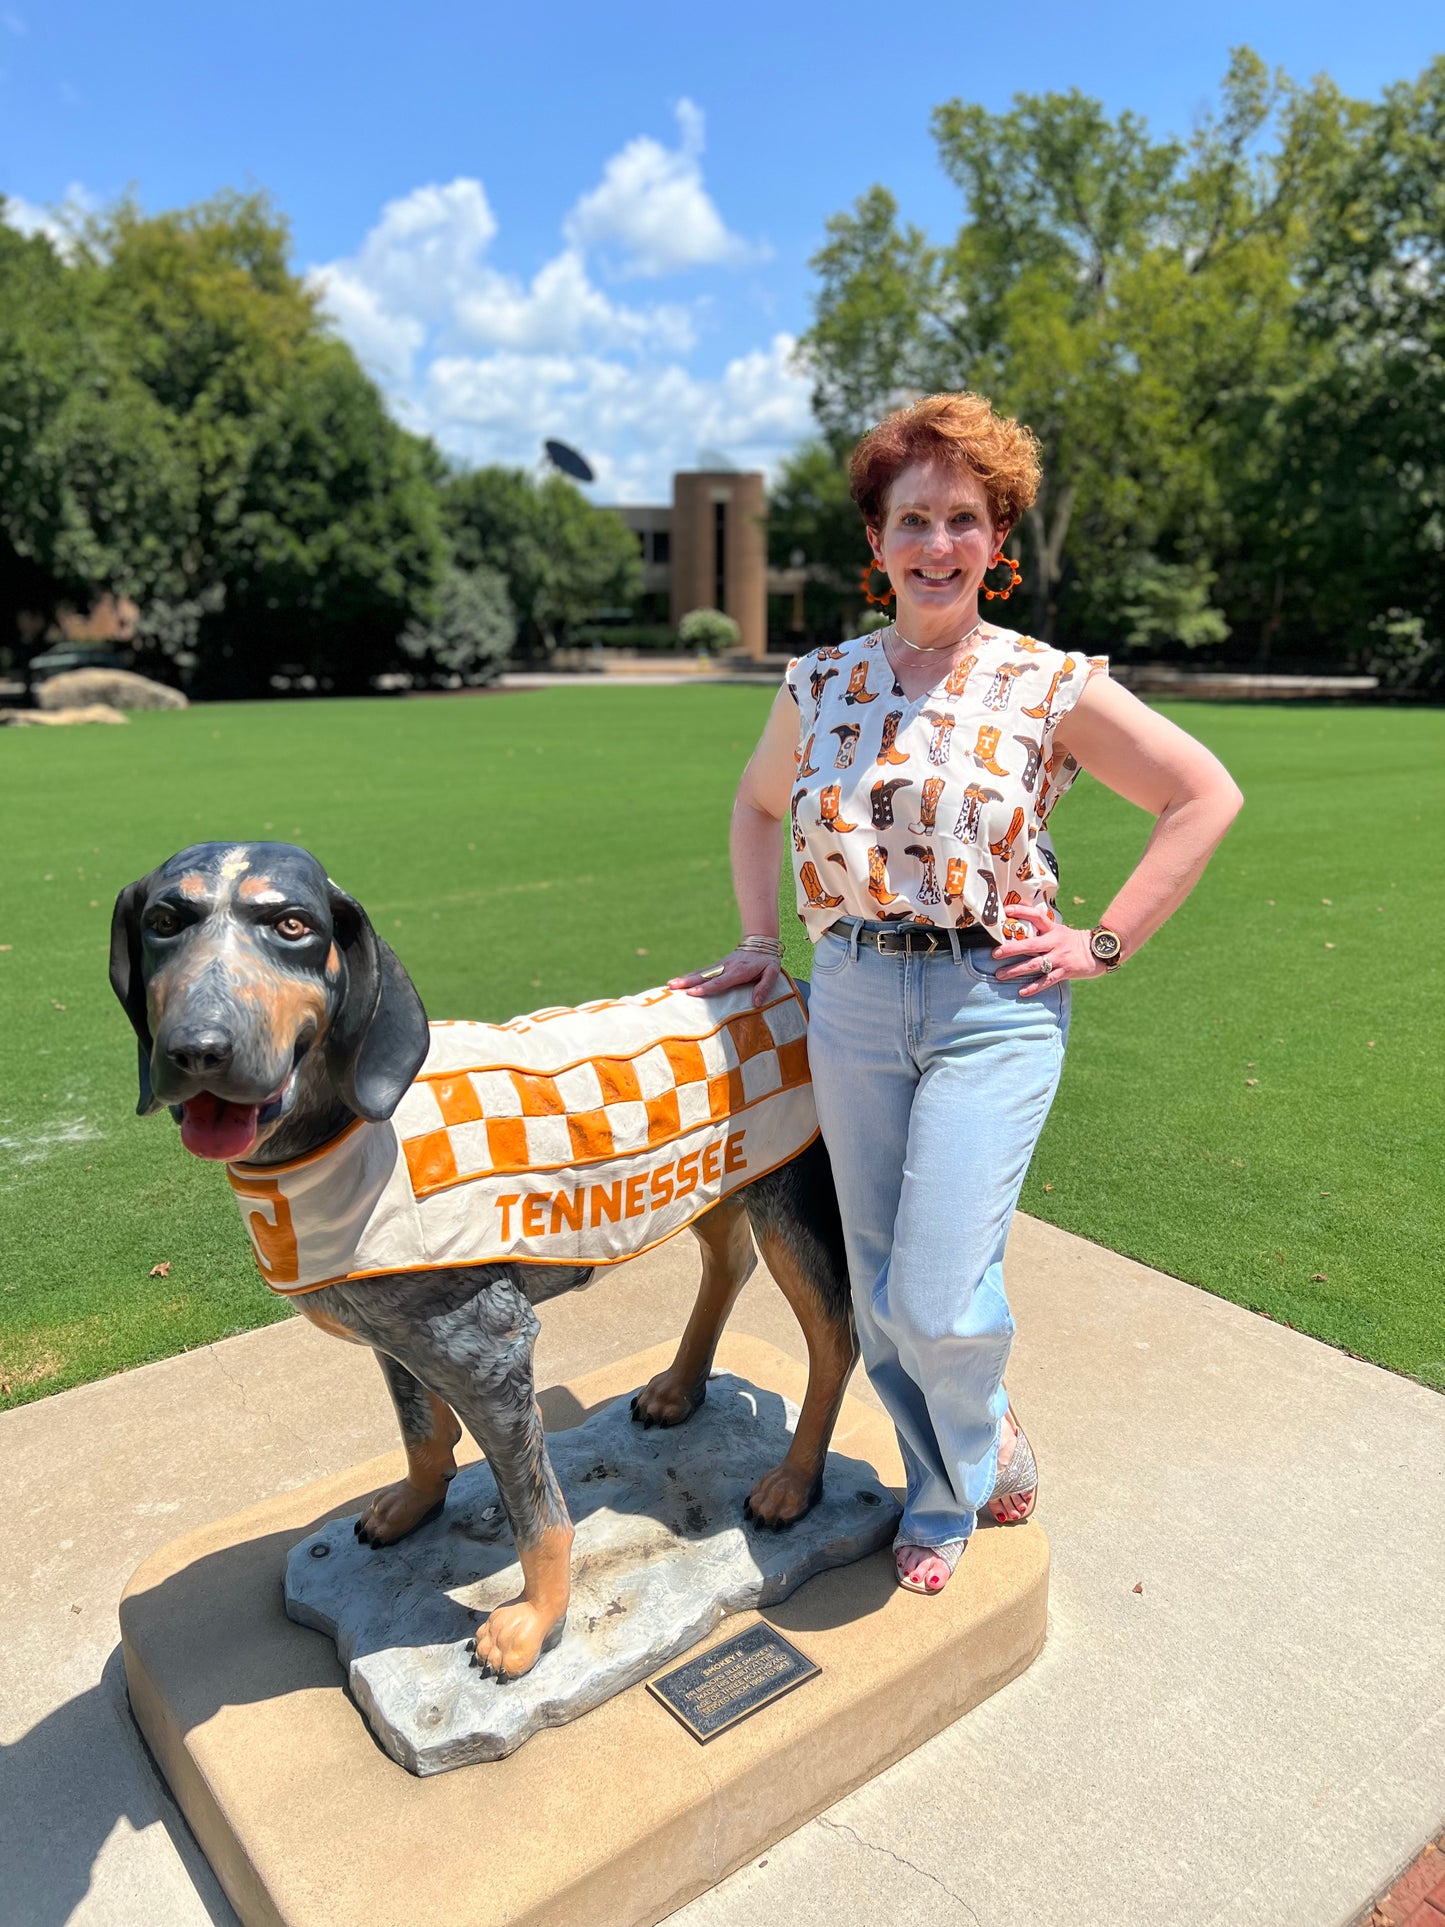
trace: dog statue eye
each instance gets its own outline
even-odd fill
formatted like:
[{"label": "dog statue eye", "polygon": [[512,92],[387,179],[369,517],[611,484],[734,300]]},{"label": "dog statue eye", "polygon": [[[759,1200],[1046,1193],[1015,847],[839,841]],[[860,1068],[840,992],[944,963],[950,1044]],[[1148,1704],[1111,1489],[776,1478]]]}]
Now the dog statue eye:
[{"label": "dog statue eye", "polygon": [[289,915],[277,920],[273,927],[279,936],[290,941],[299,941],[313,934],[310,926],[301,916]]},{"label": "dog statue eye", "polygon": [[158,906],[151,911],[146,920],[146,927],[151,934],[163,938],[167,938],[176,935],[182,927],[181,919],[174,910],[164,906]]}]

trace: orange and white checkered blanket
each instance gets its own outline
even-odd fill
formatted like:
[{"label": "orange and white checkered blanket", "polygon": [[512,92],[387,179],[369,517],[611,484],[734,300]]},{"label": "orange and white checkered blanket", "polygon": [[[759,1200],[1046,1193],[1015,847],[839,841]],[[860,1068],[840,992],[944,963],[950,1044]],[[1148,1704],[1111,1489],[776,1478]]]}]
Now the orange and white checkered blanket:
[{"label": "orange and white checkered blanket", "polygon": [[818,1134],[807,1061],[805,1004],[788,980],[762,1011],[751,1006],[752,986],[704,1000],[664,989],[569,1009],[543,1010],[503,1025],[435,1023],[428,1058],[390,1121],[356,1124],[319,1152],[282,1166],[229,1165],[227,1172],[264,1278],[278,1292],[298,1294],[336,1281],[396,1271],[503,1262],[604,1265],[631,1258],[684,1228],[729,1192],[787,1161]]}]

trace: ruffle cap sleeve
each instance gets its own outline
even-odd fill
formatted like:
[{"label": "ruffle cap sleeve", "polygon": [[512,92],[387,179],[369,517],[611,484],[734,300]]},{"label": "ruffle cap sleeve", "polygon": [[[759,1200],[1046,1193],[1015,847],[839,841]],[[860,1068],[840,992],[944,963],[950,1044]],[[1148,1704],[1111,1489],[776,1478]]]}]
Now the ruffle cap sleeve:
[{"label": "ruffle cap sleeve", "polygon": [[1075,759],[1055,746],[1057,727],[1073,708],[1085,689],[1096,676],[1109,676],[1108,656],[1092,656],[1076,651],[1049,650],[1047,664],[1050,676],[1045,715],[1040,724],[1044,764],[1044,774],[1039,802],[1039,815],[1045,819],[1058,800],[1072,784],[1080,767]]}]

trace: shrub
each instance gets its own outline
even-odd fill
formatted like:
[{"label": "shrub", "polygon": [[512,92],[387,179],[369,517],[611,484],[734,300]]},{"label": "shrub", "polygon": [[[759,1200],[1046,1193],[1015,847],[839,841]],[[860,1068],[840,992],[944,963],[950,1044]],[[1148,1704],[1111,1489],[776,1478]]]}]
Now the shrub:
[{"label": "shrub", "polygon": [[505,578],[494,568],[480,566],[469,570],[449,568],[437,592],[435,614],[429,622],[408,624],[400,639],[405,654],[435,671],[478,683],[495,680],[516,638],[517,625]]},{"label": "shrub", "polygon": [[685,614],[678,625],[679,638],[686,647],[713,654],[722,654],[736,647],[739,639],[740,631],[736,621],[721,611],[709,608],[697,608]]},{"label": "shrub", "polygon": [[669,626],[661,624],[594,624],[581,625],[568,631],[567,642],[569,647],[585,649],[600,646],[639,651],[676,651],[682,646],[678,632]]}]

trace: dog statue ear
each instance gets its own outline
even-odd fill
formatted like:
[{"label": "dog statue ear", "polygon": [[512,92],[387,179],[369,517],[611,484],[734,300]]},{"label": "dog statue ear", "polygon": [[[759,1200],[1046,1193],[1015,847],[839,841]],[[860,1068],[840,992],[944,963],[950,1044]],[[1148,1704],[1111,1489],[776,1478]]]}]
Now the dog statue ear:
[{"label": "dog statue ear", "polygon": [[151,1087],[150,1064],[153,1040],[149,1026],[146,993],[141,952],[140,917],[154,881],[154,872],[125,887],[116,898],[111,925],[109,976],[113,988],[137,1036],[139,1092],[136,1115],[151,1115],[162,1107]]},{"label": "dog statue ear", "polygon": [[326,1062],[334,1088],[353,1111],[370,1122],[389,1118],[424,1062],[430,1043],[427,1017],[415,987],[391,948],[377,935],[362,905],[332,884],[329,889],[335,941],[343,961],[345,982],[339,1007],[334,1014],[325,1041]]}]

